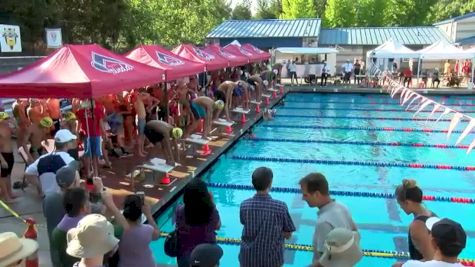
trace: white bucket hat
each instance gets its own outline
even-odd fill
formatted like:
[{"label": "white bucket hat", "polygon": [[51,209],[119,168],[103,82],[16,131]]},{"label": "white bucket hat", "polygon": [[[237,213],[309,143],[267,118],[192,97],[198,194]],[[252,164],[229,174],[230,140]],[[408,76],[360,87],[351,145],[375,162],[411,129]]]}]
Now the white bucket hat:
[{"label": "white bucket hat", "polygon": [[23,238],[19,238],[15,233],[11,232],[0,233],[0,267],[8,266],[21,260],[29,256],[35,252],[38,248],[38,244],[35,240]]},{"label": "white bucket hat", "polygon": [[325,242],[325,249],[323,254],[320,260],[320,264],[326,267],[352,267],[362,258],[363,254],[360,248],[359,243],[359,237],[358,233],[344,228],[334,228],[327,236]]},{"label": "white bucket hat", "polygon": [[97,214],[90,214],[81,219],[76,227],[69,230],[67,234],[67,246],[66,253],[74,257],[81,258],[90,258],[105,254],[113,250],[117,245],[119,241],[114,235],[114,230],[113,226],[103,215]]}]

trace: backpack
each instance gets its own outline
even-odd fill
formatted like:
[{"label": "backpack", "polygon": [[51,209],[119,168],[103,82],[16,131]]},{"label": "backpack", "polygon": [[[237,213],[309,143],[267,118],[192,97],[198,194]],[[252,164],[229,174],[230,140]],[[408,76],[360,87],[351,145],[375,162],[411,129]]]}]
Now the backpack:
[{"label": "backpack", "polygon": [[169,233],[165,240],[164,249],[165,254],[171,257],[177,257],[178,255],[179,245],[178,238],[178,234],[177,230],[172,231],[174,232]]}]

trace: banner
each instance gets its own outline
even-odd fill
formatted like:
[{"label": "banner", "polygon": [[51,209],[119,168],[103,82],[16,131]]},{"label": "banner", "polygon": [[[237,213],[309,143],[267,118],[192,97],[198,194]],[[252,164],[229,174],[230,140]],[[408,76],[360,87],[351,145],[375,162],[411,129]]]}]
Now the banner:
[{"label": "banner", "polygon": [[61,28],[46,28],[46,36],[47,48],[58,48],[62,46],[62,35]]},{"label": "banner", "polygon": [[10,25],[0,24],[0,44],[1,52],[20,52],[22,51],[21,42],[20,27],[15,25]]}]

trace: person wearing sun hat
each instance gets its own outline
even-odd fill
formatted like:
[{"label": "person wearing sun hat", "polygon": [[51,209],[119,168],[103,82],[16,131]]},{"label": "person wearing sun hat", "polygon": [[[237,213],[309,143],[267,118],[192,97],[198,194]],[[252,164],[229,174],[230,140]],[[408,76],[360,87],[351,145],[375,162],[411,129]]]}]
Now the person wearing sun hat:
[{"label": "person wearing sun hat", "polygon": [[[50,133],[50,130],[53,125],[53,120],[49,117],[43,117],[39,122],[31,124],[27,129],[24,137],[22,141],[22,146],[27,156],[27,161],[30,163],[38,158],[46,152],[42,144],[43,141],[47,142],[47,139]],[[28,149],[28,142],[30,143],[30,147]]]},{"label": "person wearing sun hat", "polygon": [[460,224],[450,219],[444,218],[443,220],[436,217],[431,217],[425,223],[427,228],[430,232],[432,246],[434,247],[435,251],[432,260],[421,262],[423,261],[409,260],[401,266],[406,267],[421,267],[425,266],[438,267],[461,267],[465,266],[458,262],[458,256],[466,246],[467,238],[465,231]]},{"label": "person wearing sun hat", "polygon": [[90,214],[81,219],[75,228],[70,229],[67,233],[67,246],[66,253],[73,257],[80,258],[81,260],[73,265],[75,267],[92,267],[103,266],[103,260],[106,253],[115,251],[118,247],[119,241],[114,235],[114,227],[103,215],[97,214]]},{"label": "person wearing sun hat", "polygon": [[343,228],[334,228],[327,236],[325,242],[325,248],[323,254],[319,260],[320,265],[326,267],[348,267],[353,266],[360,261],[363,255],[362,251],[359,245],[359,235],[357,232],[353,231]]},{"label": "person wearing sun hat", "polygon": [[[182,128],[174,127],[169,123],[159,120],[150,120],[146,125],[144,131],[145,137],[156,147],[158,143],[161,143],[165,154],[166,164],[174,166],[175,162],[179,162],[180,158],[177,140],[181,138],[183,134]],[[175,156],[172,150],[172,146],[175,151]],[[156,155],[156,152],[152,153]]]},{"label": "person wearing sun hat", "polygon": [[1,165],[0,176],[0,190],[3,198],[7,201],[11,201],[16,197],[12,191],[11,179],[11,175],[15,161],[13,152],[12,131],[9,124],[9,114],[5,112],[0,112],[0,161]]},{"label": "person wearing sun hat", "polygon": [[23,266],[21,261],[34,253],[34,252],[38,250],[38,245],[37,241],[30,239],[23,238],[19,238],[15,233],[11,232],[4,232],[0,234],[0,267],[4,267]]}]

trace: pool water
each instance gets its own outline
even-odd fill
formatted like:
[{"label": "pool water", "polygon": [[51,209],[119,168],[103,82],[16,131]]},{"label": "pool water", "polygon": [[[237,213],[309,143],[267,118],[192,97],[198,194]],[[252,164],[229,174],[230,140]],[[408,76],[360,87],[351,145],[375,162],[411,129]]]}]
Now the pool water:
[{"label": "pool water", "polygon": [[[455,144],[459,134],[452,134],[449,140],[444,133],[377,131],[358,129],[341,129],[345,127],[362,127],[368,129],[384,127],[421,129],[431,127],[444,130],[450,125],[448,121],[437,122],[386,120],[380,118],[412,118],[414,112],[408,112],[389,96],[352,94],[313,94],[289,93],[285,99],[285,105],[277,107],[277,116],[273,120],[260,122],[254,126],[253,131],[257,139],[241,139],[202,176],[207,182],[237,185],[251,185],[251,175],[254,169],[261,166],[270,167],[274,173],[273,187],[299,188],[298,180],[310,172],[321,172],[327,177],[331,190],[340,191],[386,193],[393,193],[396,185],[404,178],[415,178],[426,195],[475,198],[475,171],[467,171],[375,166],[314,164],[308,162],[264,161],[260,158],[267,158],[308,160],[353,161],[438,164],[460,166],[475,166],[475,152],[467,155],[465,149],[456,148],[444,149],[429,147],[389,146],[376,144],[380,142],[421,143],[426,144]],[[401,210],[394,199],[368,197],[338,196],[334,198],[345,204],[350,210],[362,236],[361,247],[368,250],[375,250],[407,252],[407,227],[413,219]],[[218,237],[241,238],[242,226],[239,221],[239,206],[242,201],[253,196],[254,191],[210,187],[221,217],[222,226],[218,233]],[[311,245],[316,219],[316,209],[308,207],[299,194],[288,192],[273,192],[271,197],[284,201],[288,206],[297,230],[288,243]],[[472,259],[475,254],[475,204],[468,204],[434,201],[426,201],[426,206],[441,217],[448,217],[463,224],[468,236],[468,244],[460,257]],[[469,113],[475,113],[475,98],[465,97],[434,97],[450,106],[455,103],[454,108]],[[312,253],[305,251],[285,250],[285,266],[306,266],[311,263]],[[239,245],[222,245],[224,251],[221,266],[231,267],[238,266]],[[176,264],[175,259],[167,257],[163,251],[164,238],[151,244],[157,264]],[[357,267],[390,266],[396,259],[365,256]],[[169,232],[174,229],[171,218],[173,214],[173,205],[157,219],[162,231]],[[304,128],[307,126],[335,126],[339,129]],[[475,136],[471,134],[460,144],[468,146]],[[462,122],[455,130],[463,131],[468,122]],[[245,160],[240,157],[260,157],[256,160]],[[418,118],[427,118],[430,113],[421,113]],[[316,143],[320,141],[333,141],[337,143]],[[442,113],[436,113],[436,118]]]}]

